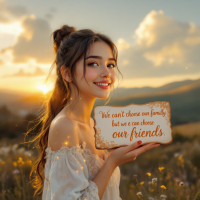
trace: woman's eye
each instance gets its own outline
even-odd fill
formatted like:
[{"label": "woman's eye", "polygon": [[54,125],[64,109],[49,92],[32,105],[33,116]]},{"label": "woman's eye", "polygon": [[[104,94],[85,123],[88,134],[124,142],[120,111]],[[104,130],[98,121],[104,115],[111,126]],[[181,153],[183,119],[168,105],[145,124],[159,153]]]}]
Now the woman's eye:
[{"label": "woman's eye", "polygon": [[98,64],[94,62],[87,65],[89,65],[90,66],[94,64]]},{"label": "woman's eye", "polygon": [[[98,64],[94,62],[87,65],[92,66],[94,65],[92,64],[97,64],[98,66]],[[112,65],[114,66],[112,68],[116,67],[115,66],[115,64],[110,64],[107,66]]]},{"label": "woman's eye", "polygon": [[110,64],[108,65],[113,65],[113,69],[115,66],[114,64]]}]

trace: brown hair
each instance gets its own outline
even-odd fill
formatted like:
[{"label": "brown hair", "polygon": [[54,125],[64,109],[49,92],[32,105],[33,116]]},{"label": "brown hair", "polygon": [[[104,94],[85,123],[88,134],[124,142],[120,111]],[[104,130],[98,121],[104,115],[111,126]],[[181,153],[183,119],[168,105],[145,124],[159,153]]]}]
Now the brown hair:
[{"label": "brown hair", "polygon": [[[52,121],[55,117],[65,106],[69,104],[69,100],[71,92],[70,90],[69,83],[62,77],[60,69],[63,65],[69,69],[73,84],[75,85],[79,94],[78,88],[74,79],[75,66],[78,60],[84,55],[84,61],[86,54],[87,50],[90,44],[94,43],[96,41],[103,41],[107,43],[110,47],[116,60],[116,67],[119,73],[122,75],[117,66],[117,62],[118,52],[117,48],[110,38],[100,33],[96,33],[89,29],[83,29],[76,31],[76,29],[67,25],[63,25],[60,29],[58,29],[53,32],[54,52],[56,55],[55,61],[53,62],[46,80],[48,79],[51,72],[53,68],[52,66],[56,66],[56,78],[54,88],[51,94],[48,99],[44,101],[42,108],[43,110],[41,114],[38,118],[38,123],[32,128],[28,131],[26,135],[32,130],[39,124],[41,124],[41,129],[31,142],[36,141],[36,148],[39,149],[39,156],[37,160],[31,170],[30,178],[34,170],[35,174],[35,178],[32,185],[36,189],[34,193],[34,197],[43,186],[44,180],[44,168],[46,160],[45,159],[46,154],[45,149],[47,148],[49,127]],[[84,79],[85,77],[85,61],[84,63]],[[43,191],[41,189],[40,193]]]}]

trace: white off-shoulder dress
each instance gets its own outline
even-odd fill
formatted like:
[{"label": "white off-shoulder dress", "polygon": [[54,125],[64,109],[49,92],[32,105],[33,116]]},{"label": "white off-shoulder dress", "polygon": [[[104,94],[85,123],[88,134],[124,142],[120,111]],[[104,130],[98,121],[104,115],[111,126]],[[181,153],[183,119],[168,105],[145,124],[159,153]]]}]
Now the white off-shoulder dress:
[{"label": "white off-shoulder dress", "polygon": [[[92,180],[96,175],[108,157],[109,152],[105,149],[105,156],[103,160],[97,155],[93,154],[89,149],[85,148],[87,143],[83,142],[82,147],[78,145],[71,147],[63,146],[57,151],[52,151],[50,147],[45,149],[46,154],[45,158],[46,160],[44,172],[45,177],[42,195],[42,200],[100,200],[98,194],[98,188],[96,184]],[[110,178],[105,191],[103,195],[101,200],[122,200],[120,196],[119,186],[120,182],[120,170],[118,165],[113,172]]]}]

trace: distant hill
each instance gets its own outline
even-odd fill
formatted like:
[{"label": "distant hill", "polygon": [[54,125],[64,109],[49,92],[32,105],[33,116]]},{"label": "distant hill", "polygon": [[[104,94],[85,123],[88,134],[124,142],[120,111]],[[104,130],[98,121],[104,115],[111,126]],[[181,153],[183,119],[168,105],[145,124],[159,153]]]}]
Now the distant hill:
[{"label": "distant hill", "polygon": [[[192,122],[200,121],[200,79],[196,80],[187,80],[176,82],[170,83],[160,87],[156,88],[151,87],[135,88],[117,88],[113,94],[111,91],[111,101],[106,105],[123,106],[133,103],[136,104],[144,104],[149,102],[160,101],[166,101],[170,103],[171,111],[171,118],[172,126]],[[14,91],[0,90],[0,105],[6,105],[12,112],[23,116],[29,113],[38,114],[38,109],[44,101],[45,97],[42,93],[21,93]],[[97,99],[94,106],[99,105],[104,105],[107,100],[101,99]],[[92,114],[93,117],[93,111]]]},{"label": "distant hill", "polygon": [[[23,116],[29,113],[37,114],[37,110],[38,108],[43,102],[45,98],[45,96],[42,92],[32,93],[34,92],[25,92],[27,93],[22,92],[7,90],[1,90],[0,88],[0,106],[5,105],[9,108],[8,109],[12,111],[12,113],[18,114]],[[48,94],[46,95],[47,97],[48,95]]]},{"label": "distant hill", "polygon": [[200,87],[200,79],[196,80],[186,80],[177,82],[173,82],[160,87],[155,88],[151,87],[133,88],[118,88],[114,90],[116,91],[111,92],[111,94],[110,95],[115,98],[121,98],[119,97],[126,98],[127,98],[131,96],[141,96],[154,93],[164,93],[170,91],[176,90],[180,90],[180,88],[182,88],[186,87],[190,85],[190,87],[197,85],[197,87]]}]

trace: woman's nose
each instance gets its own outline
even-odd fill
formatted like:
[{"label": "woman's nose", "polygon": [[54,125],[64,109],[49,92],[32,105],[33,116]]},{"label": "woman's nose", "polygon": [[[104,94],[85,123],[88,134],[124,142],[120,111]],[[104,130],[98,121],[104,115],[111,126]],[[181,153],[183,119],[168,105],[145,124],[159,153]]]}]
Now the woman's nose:
[{"label": "woman's nose", "polygon": [[104,77],[110,77],[111,76],[110,72],[107,67],[108,66],[104,66],[102,70],[101,76]]}]

